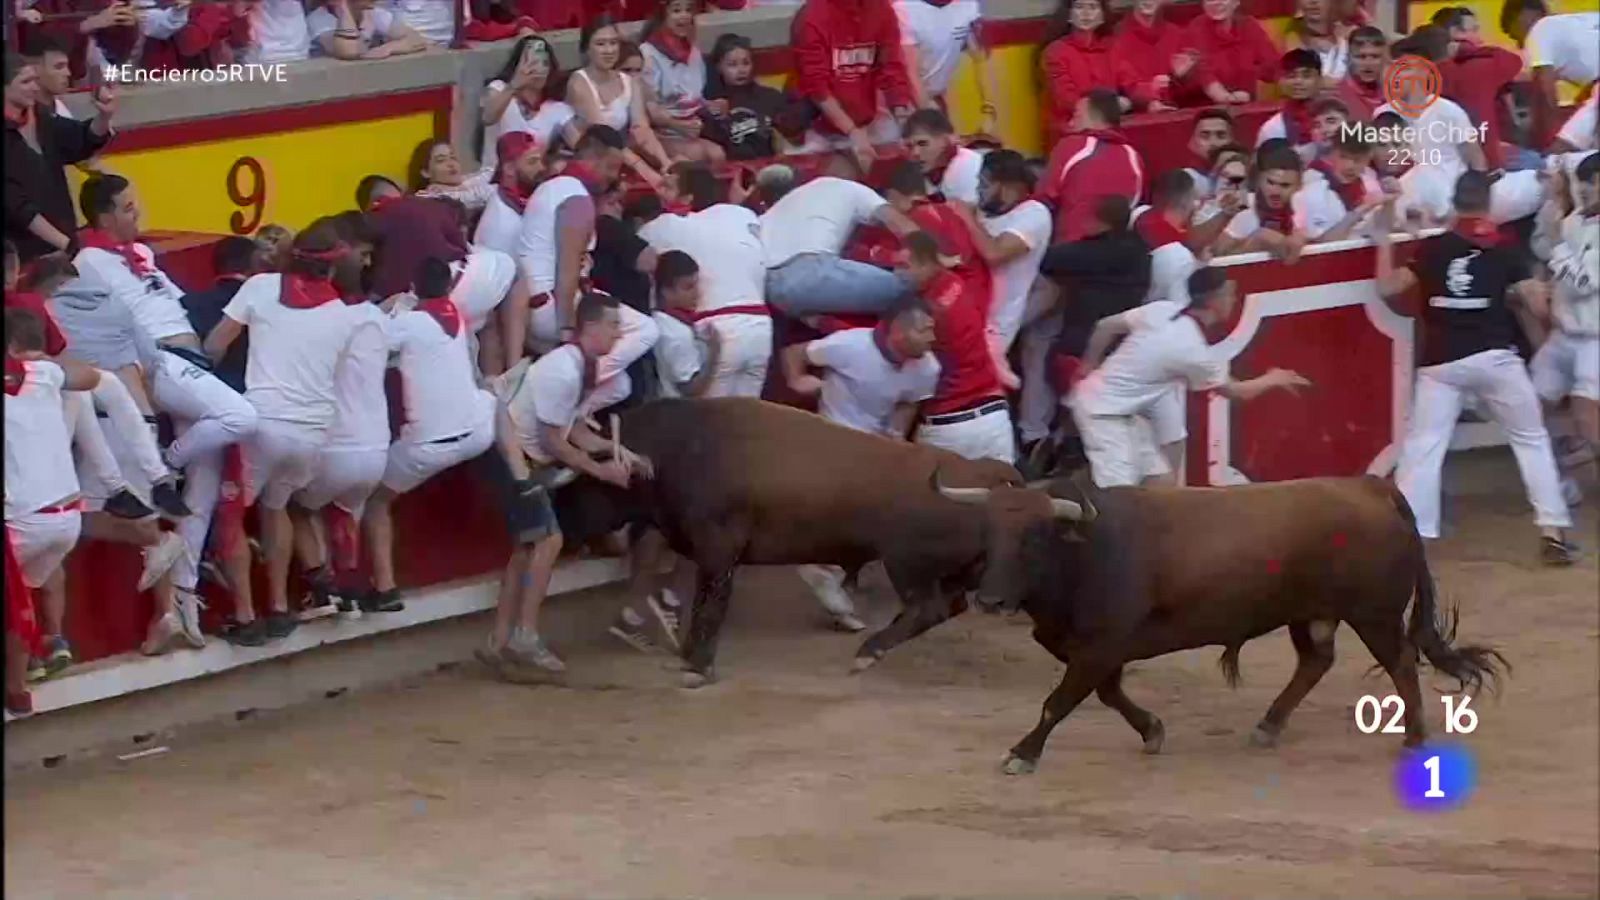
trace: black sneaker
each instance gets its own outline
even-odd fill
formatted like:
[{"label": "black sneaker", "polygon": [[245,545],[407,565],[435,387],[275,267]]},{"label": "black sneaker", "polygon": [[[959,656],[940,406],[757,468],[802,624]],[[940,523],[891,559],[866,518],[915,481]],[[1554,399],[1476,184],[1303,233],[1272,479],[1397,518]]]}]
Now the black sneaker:
[{"label": "black sneaker", "polygon": [[277,640],[287,637],[297,629],[299,623],[293,614],[286,612],[272,612],[265,617],[265,629],[268,640]]},{"label": "black sneaker", "polygon": [[179,493],[175,479],[168,479],[153,485],[151,492],[152,502],[162,515],[170,519],[179,519],[184,518],[192,514]]},{"label": "black sneaker", "polygon": [[385,612],[396,612],[404,610],[404,604],[400,599],[398,589],[391,589],[386,591],[373,590],[363,595],[359,600],[359,605],[361,610],[368,613]]},{"label": "black sneaker", "polygon": [[154,514],[154,510],[142,501],[128,489],[124,488],[106,500],[103,507],[103,511],[117,518],[132,520],[144,519]]},{"label": "black sneaker", "polygon": [[236,646],[251,647],[258,647],[264,645],[268,639],[266,620],[258,617],[249,623],[241,624],[237,622],[230,622],[223,627],[221,635],[225,641]]},{"label": "black sneaker", "polygon": [[298,615],[298,619],[303,622],[336,614],[339,610],[334,601],[332,576],[324,566],[305,574],[309,589]]},{"label": "black sneaker", "polygon": [[1545,536],[1541,538],[1541,548],[1540,557],[1544,565],[1552,567],[1565,567],[1573,565],[1579,553],[1577,545],[1561,538]]}]

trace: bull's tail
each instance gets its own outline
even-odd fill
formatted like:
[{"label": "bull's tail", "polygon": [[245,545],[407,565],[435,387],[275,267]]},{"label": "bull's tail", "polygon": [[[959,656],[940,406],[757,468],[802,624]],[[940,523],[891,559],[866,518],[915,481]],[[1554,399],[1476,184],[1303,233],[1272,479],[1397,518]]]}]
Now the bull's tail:
[{"label": "bull's tail", "polygon": [[1497,689],[1502,674],[1511,672],[1511,666],[1496,649],[1477,645],[1454,646],[1459,614],[1456,607],[1439,608],[1435,583],[1428,565],[1423,539],[1416,531],[1414,514],[1401,492],[1391,485],[1390,489],[1395,506],[1411,532],[1416,562],[1415,594],[1407,627],[1407,637],[1433,668],[1458,681],[1458,690],[1476,694],[1487,680],[1491,692]]}]

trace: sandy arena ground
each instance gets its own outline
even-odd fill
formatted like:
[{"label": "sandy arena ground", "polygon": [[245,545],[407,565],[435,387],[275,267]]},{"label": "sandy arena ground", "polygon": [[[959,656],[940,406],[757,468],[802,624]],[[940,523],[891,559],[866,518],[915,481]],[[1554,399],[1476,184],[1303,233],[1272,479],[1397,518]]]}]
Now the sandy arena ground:
[{"label": "sandy arena ground", "polygon": [[[1463,810],[1430,816],[1403,811],[1389,789],[1399,736],[1358,734],[1351,721],[1357,698],[1391,691],[1349,629],[1341,629],[1339,662],[1292,720],[1278,750],[1248,749],[1246,735],[1289,676],[1294,655],[1282,631],[1245,647],[1241,688],[1227,690],[1210,649],[1138,664],[1125,682],[1130,695],[1166,720],[1166,752],[1147,758],[1120,717],[1091,699],[1058,729],[1035,776],[1011,779],[998,771],[1004,751],[1030,728],[1059,671],[1018,620],[968,614],[903,647],[864,677],[845,674],[858,639],[819,630],[813,605],[788,571],[747,572],[741,577],[720,661],[721,683],[697,692],[680,691],[661,657],[643,657],[599,635],[614,607],[602,594],[588,600],[588,634],[560,645],[574,671],[569,689],[499,684],[471,664],[386,691],[355,694],[174,742],[170,754],[138,760],[69,765],[6,785],[4,895],[25,900],[52,898],[368,898],[432,900],[555,897],[1386,897],[1593,897],[1600,893],[1600,639],[1593,503],[1582,511],[1588,558],[1573,571],[1537,568],[1526,509],[1506,459],[1507,489],[1451,503],[1452,536],[1431,554],[1445,596],[1462,604],[1462,638],[1500,643],[1516,670],[1500,697],[1479,699],[1480,727],[1466,741],[1479,761],[1479,791]],[[889,613],[886,585],[871,580],[878,620]],[[1436,680],[1428,693],[1433,731],[1443,722]]]}]

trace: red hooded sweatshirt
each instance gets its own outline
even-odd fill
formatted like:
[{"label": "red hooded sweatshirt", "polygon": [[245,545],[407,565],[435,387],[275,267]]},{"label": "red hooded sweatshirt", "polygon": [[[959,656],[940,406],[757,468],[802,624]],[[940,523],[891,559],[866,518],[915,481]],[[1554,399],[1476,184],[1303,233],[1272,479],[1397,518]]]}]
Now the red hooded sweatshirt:
[{"label": "red hooded sweatshirt", "polygon": [[[1187,47],[1185,29],[1172,23],[1159,14],[1154,20],[1146,21],[1136,11],[1122,18],[1113,39],[1113,55],[1120,73],[1131,80],[1128,97],[1141,109],[1156,100],[1175,106],[1196,106],[1208,103],[1203,87],[1211,80],[1199,62],[1181,79],[1172,76],[1172,59]],[[1171,80],[1166,88],[1158,90],[1153,81],[1160,76],[1168,76]]]},{"label": "red hooded sweatshirt", "polygon": [[1275,81],[1279,72],[1280,52],[1261,24],[1252,17],[1240,13],[1229,23],[1219,23],[1204,15],[1196,17],[1186,30],[1187,44],[1200,53],[1201,60],[1215,79],[1219,81],[1230,91],[1245,91],[1256,97],[1259,83]]},{"label": "red hooded sweatshirt", "polygon": [[[896,15],[887,0],[808,0],[793,19],[791,32],[797,71],[796,80],[800,93],[815,104],[832,95],[857,127],[869,125],[879,116],[878,95],[881,91],[890,107],[909,107],[913,103]],[[839,133],[825,117],[818,116],[812,125],[823,134]]]},{"label": "red hooded sweatshirt", "polygon": [[1521,55],[1500,47],[1463,43],[1455,58],[1438,65],[1443,81],[1443,94],[1457,103],[1465,110],[1475,125],[1487,123],[1486,138],[1483,148],[1491,169],[1503,166],[1502,132],[1497,102],[1498,94],[1521,73],[1523,62]]},{"label": "red hooded sweatshirt", "polygon": [[1041,61],[1047,93],[1046,104],[1046,140],[1052,144],[1070,129],[1077,101],[1093,89],[1103,87],[1121,91],[1125,82],[1131,87],[1132,77],[1122,78],[1112,52],[1113,41],[1108,37],[1078,31],[1048,43],[1042,54]]},{"label": "red hooded sweatshirt", "polygon": [[1108,195],[1123,195],[1136,202],[1144,190],[1144,163],[1138,152],[1118,130],[1107,129],[1069,133],[1057,144],[1051,154],[1045,176],[1038,185],[1037,198],[1055,209],[1054,242],[1061,243],[1079,240],[1087,236],[1087,227],[1101,198]]}]

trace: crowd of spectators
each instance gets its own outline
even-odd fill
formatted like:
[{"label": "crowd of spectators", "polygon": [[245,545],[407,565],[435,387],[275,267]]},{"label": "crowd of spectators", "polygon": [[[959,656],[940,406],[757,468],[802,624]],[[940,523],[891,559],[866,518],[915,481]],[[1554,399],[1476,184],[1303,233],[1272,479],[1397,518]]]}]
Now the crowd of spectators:
[{"label": "crowd of spectators", "polygon": [[[61,564],[81,534],[141,547],[140,588],[157,596],[143,652],[203,645],[197,588],[208,577],[233,595],[223,639],[247,647],[285,638],[306,618],[402,609],[393,562],[393,502],[437,474],[472,459],[499,488],[512,541],[494,628],[478,654],[488,665],[565,669],[538,633],[539,611],[564,540],[551,495],[577,477],[626,486],[652,470],[606,427],[605,411],[653,397],[766,396],[813,404],[835,423],[1043,473],[1079,457],[1100,487],[1175,480],[1185,435],[1184,389],[1214,389],[1238,401],[1307,383],[1291,371],[1235,382],[1208,353],[1236,298],[1211,256],[1262,251],[1293,265],[1309,245],[1365,236],[1379,244],[1377,281],[1385,297],[1424,322],[1416,408],[1396,474],[1426,537],[1437,537],[1440,449],[1465,402],[1507,426],[1552,565],[1573,559],[1558,467],[1591,460],[1600,438],[1600,172],[1593,96],[1568,115],[1553,100],[1562,80],[1592,89],[1596,74],[1598,14],[1549,16],[1539,0],[1509,0],[1502,26],[1525,41],[1524,53],[1482,45],[1472,12],[1457,7],[1395,40],[1353,6],[1304,0],[1286,52],[1233,0],[1209,0],[1186,27],[1167,22],[1161,0],[1139,0],[1115,22],[1102,0],[1065,0],[1040,51],[1041,97],[1051,137],[1048,159],[1031,159],[988,138],[966,147],[942,107],[952,68],[965,53],[976,57],[986,126],[1000,112],[976,5],[966,0],[806,0],[792,20],[795,73],[787,92],[754,83],[750,43],[728,34],[702,53],[693,0],[665,0],[631,44],[616,23],[639,9],[585,11],[579,69],[563,73],[546,38],[551,3],[470,2],[469,23],[510,23],[522,35],[483,96],[481,168],[448,142],[426,141],[411,156],[404,185],[375,174],[352,186],[355,207],[294,232],[274,226],[216,245],[217,285],[185,294],[141,238],[137,187],[111,171],[92,171],[73,206],[63,167],[88,165],[115,135],[116,91],[96,88],[94,119],[75,121],[55,104],[88,60],[162,59],[161,41],[188,48],[176,58],[377,58],[450,41],[443,3],[343,0],[304,11],[298,0],[109,5],[41,2],[20,11],[36,30],[5,62],[7,568],[26,588],[7,592],[7,708],[27,711],[26,681],[70,666]],[[680,591],[653,582],[660,546],[647,535],[637,602],[621,611],[611,631],[637,648],[676,640]],[[1193,107],[1188,165],[1155,172],[1121,127],[1126,114]],[[1417,55],[1441,67],[1444,98],[1386,100],[1378,84],[1390,59]],[[839,627],[861,629],[842,571],[809,567],[803,574]],[[244,509],[255,506],[269,592],[262,615],[251,595]],[[1451,228],[1407,269],[1393,265],[1392,235]],[[1534,126],[1518,128],[1491,83],[1526,83]],[[1270,96],[1280,110],[1252,135],[1229,107]],[[402,420],[389,421],[385,368],[400,372]],[[822,156],[821,173],[806,181],[784,154]],[[720,163],[768,159],[751,184]],[[1573,438],[1553,448],[1545,415]],[[1419,283],[1426,303],[1403,306]]]}]

